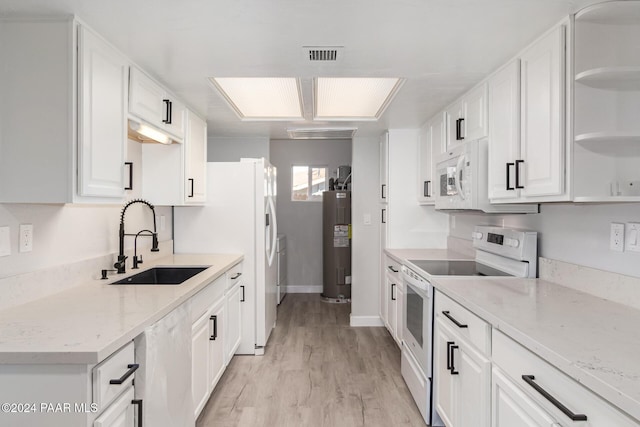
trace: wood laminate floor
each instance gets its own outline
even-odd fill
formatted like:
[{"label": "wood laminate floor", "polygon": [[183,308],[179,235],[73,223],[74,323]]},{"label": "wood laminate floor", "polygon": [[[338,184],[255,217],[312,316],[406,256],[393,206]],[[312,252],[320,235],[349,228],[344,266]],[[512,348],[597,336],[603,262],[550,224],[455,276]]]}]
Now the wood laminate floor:
[{"label": "wood laminate floor", "polygon": [[401,376],[400,369],[400,350],[385,328],[349,328],[350,305],[322,303],[318,294],[288,294],[278,309],[277,325],[268,342],[264,356],[234,356],[198,420],[197,427],[232,426],[425,426],[421,416]]}]

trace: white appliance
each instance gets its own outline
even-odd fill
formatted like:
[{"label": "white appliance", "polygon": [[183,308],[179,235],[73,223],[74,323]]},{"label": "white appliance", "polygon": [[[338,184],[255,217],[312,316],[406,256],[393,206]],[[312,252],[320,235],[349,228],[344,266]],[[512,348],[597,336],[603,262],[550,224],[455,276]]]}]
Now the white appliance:
[{"label": "white appliance", "polygon": [[207,205],[203,207],[174,207],[174,249],[176,253],[240,253],[244,255],[243,272],[245,279],[245,293],[241,308],[242,318],[241,343],[236,353],[261,355],[276,321],[277,295],[277,270],[276,249],[277,223],[275,203],[276,191],[276,169],[264,159],[241,159],[241,162],[215,162],[207,164]]},{"label": "white appliance", "polygon": [[287,278],[287,268],[286,245],[286,236],[280,233],[277,237],[276,247],[277,249],[277,299],[279,305],[286,294]]},{"label": "white appliance", "polygon": [[439,210],[477,210],[489,213],[509,212],[514,213],[538,213],[538,204],[490,204],[488,196],[488,142],[485,138],[460,144],[438,157],[436,165],[437,188],[435,194],[435,208]]},{"label": "white appliance", "polygon": [[406,288],[404,306],[405,307],[401,367],[402,375],[426,423],[431,426],[442,426],[443,424],[433,405],[433,351],[434,293],[431,280],[440,276],[477,276],[479,281],[484,277],[506,276],[521,277],[537,277],[537,232],[519,230],[488,226],[476,226],[472,234],[473,243],[476,250],[476,260],[410,260],[402,268],[403,280]]}]

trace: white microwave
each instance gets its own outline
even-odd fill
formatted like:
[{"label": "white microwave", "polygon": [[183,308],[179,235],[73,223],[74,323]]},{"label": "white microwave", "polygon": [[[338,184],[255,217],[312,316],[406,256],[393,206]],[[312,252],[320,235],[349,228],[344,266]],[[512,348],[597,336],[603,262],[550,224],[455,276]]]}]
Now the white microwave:
[{"label": "white microwave", "polygon": [[511,212],[516,213],[538,213],[538,204],[490,204],[488,196],[488,142],[485,138],[467,142],[458,145],[439,157],[436,164],[436,179],[435,208],[439,210],[476,210],[491,213]]}]

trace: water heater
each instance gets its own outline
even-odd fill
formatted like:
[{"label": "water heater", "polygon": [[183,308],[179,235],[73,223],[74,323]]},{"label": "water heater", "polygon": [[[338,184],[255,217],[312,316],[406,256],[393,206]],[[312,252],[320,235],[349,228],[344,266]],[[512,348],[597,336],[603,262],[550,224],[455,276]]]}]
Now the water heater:
[{"label": "water heater", "polygon": [[338,302],[347,302],[351,297],[351,191],[324,191],[323,196],[323,296],[327,301]]}]

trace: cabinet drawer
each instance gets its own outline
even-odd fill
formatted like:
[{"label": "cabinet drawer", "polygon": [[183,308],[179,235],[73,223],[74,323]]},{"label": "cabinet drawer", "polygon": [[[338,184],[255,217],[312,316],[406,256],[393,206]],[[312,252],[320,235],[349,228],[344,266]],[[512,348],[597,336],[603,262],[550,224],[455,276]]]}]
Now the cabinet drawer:
[{"label": "cabinet drawer", "polygon": [[401,264],[386,254],[384,257],[384,263],[383,267],[385,272],[394,275],[396,275],[398,279],[400,278]]},{"label": "cabinet drawer", "polygon": [[[580,427],[595,426],[637,427],[639,423],[628,416],[538,356],[514,341],[499,331],[494,331],[493,335],[492,352],[494,364],[502,370],[517,386],[560,424],[569,423]],[[586,416],[586,420],[574,422],[551,401],[553,400],[564,406],[573,413]],[[535,387],[537,387],[551,396],[545,397]],[[529,376],[527,382],[522,376]]]},{"label": "cabinet drawer", "polygon": [[435,313],[437,317],[442,319],[443,323],[449,326],[459,335],[465,338],[479,350],[486,355],[490,354],[491,348],[491,344],[490,325],[486,322],[472,313],[468,310],[440,292],[436,292],[435,301]]},{"label": "cabinet drawer", "polygon": [[222,275],[216,279],[195,295],[189,300],[191,315],[191,322],[192,324],[198,320],[217,300],[223,297],[226,286],[226,276]]},{"label": "cabinet drawer", "polygon": [[[101,363],[95,366],[92,373],[93,381],[93,391],[94,401],[98,406],[98,408],[105,408],[119,395],[133,383],[135,366],[134,343],[130,342]],[[122,384],[111,384],[111,380],[122,380]],[[130,375],[124,378],[130,371]]]},{"label": "cabinet drawer", "polygon": [[243,263],[241,262],[230,269],[226,272],[227,282],[227,289],[233,288],[236,284],[242,280],[243,270]]}]

